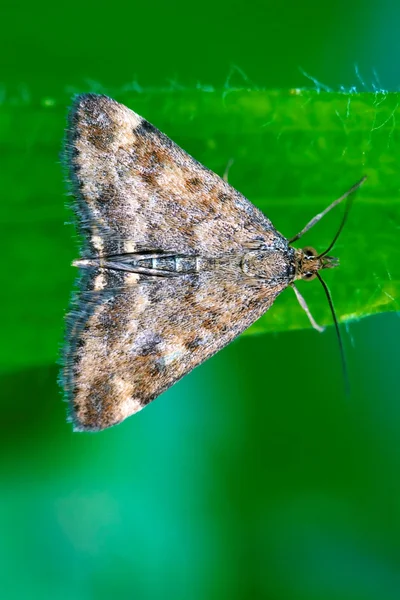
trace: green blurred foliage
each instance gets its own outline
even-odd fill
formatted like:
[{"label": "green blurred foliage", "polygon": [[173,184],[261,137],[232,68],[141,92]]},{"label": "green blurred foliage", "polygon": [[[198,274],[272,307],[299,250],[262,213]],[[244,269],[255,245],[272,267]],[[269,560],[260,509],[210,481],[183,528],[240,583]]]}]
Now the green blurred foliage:
[{"label": "green blurred foliage", "polygon": [[[310,94],[266,93],[256,89],[295,89],[311,83],[298,71],[299,66],[336,90],[340,84],[371,92],[382,86],[398,89],[393,56],[397,56],[396,8],[359,1],[316,6],[314,2],[276,4],[268,1],[190,4],[179,2],[132,3],[4,4],[0,10],[1,44],[0,133],[2,209],[2,377],[0,540],[1,597],[8,599],[56,599],[262,598],[298,600],[396,600],[400,596],[399,409],[400,384],[397,377],[399,325],[398,314],[384,314],[349,323],[350,316],[397,308],[398,254],[397,95],[333,96]],[[67,106],[75,91],[101,91],[128,103],[219,174],[231,158],[235,160],[229,175],[231,183],[262,208],[282,233],[292,235],[365,172],[370,177],[357,197],[346,229],[336,247],[342,267],[326,275],[340,315],[347,320],[343,328],[352,388],[351,397],[345,398],[335,335],[332,326],[321,336],[309,329],[240,338],[129,421],[100,435],[72,434],[58,388],[55,360],[74,275],[69,265],[77,250],[72,227],[62,224],[69,220],[59,155]],[[287,291],[262,322],[262,327],[277,329],[308,326],[293,296]],[[340,218],[339,210],[308,234],[306,242],[322,248],[329,242]],[[314,282],[301,289],[318,318],[328,319],[322,293]]]}]

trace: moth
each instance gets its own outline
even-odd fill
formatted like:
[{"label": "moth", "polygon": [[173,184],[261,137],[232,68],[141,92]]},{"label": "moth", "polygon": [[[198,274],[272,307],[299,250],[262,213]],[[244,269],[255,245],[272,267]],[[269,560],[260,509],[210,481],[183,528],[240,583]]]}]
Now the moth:
[{"label": "moth", "polygon": [[[103,95],[85,94],[76,97],[69,114],[65,148],[65,157],[78,228],[82,240],[81,257],[72,264],[79,268],[79,280],[67,321],[67,331],[63,357],[62,383],[70,408],[70,417],[77,431],[97,431],[114,425],[140,410],[182,377],[226,345],[269,309],[278,295],[296,280],[318,278],[320,270],[336,266],[337,261],[325,252],[321,254],[312,249],[296,249],[291,245],[329,210],[358,187],[363,179],[315,218],[296,236],[289,240],[279,233],[265,215],[223,179],[203,166],[147,121],[126,107]],[[303,299],[294,287],[302,305],[315,325]]]}]

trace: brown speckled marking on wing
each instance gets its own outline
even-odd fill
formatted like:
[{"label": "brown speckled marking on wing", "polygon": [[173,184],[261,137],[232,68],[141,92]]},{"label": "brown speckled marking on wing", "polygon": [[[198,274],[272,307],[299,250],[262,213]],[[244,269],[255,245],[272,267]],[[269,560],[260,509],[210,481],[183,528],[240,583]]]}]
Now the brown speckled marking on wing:
[{"label": "brown speckled marking on wing", "polygon": [[[221,269],[194,276],[187,275],[177,279],[139,277],[136,282],[128,280],[131,274],[121,274],[120,285],[126,279],[127,283],[116,289],[99,293],[87,292],[71,324],[71,351],[67,355],[64,378],[66,390],[71,402],[71,416],[76,430],[99,430],[118,423],[142,408],[184,375],[223,347],[268,309],[276,296],[286,285],[283,281],[271,289],[230,272],[230,277]],[[91,281],[95,280],[99,273],[95,270],[91,275]]]},{"label": "brown speckled marking on wing", "polygon": [[136,248],[148,248],[211,256],[237,252],[257,237],[268,244],[278,235],[269,220],[243,196],[218,176],[200,164],[148,122],[126,107],[105,96],[88,94],[77,97],[70,114],[66,148],[73,190],[78,199],[77,210],[79,222],[87,239],[83,251],[84,255],[118,254],[124,251],[127,243]]}]

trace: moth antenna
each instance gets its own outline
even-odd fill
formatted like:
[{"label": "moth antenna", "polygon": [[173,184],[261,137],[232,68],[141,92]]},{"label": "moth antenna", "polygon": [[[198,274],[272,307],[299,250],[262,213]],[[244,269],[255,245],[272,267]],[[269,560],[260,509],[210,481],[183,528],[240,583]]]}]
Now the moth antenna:
[{"label": "moth antenna", "polygon": [[336,331],[339,347],[341,358],[343,374],[345,385],[346,396],[350,394],[350,388],[349,379],[342,338],[340,332],[339,326],[333,304],[332,298],[329,290],[327,285],[318,272],[316,272],[316,275],[320,281],[324,289],[329,305],[332,315]]},{"label": "moth antenna", "polygon": [[320,333],[324,331],[325,328],[317,324],[312,315],[304,298],[297,289],[294,284],[290,284],[295,293],[298,301],[301,307],[305,312],[313,328],[320,332]]},{"label": "moth antenna", "polygon": [[[299,239],[307,232],[317,223],[331,210],[341,202],[345,199],[353,194],[364,182],[368,177],[364,176],[346,192],[339,198],[333,202],[323,211],[315,216],[298,234],[293,237],[289,239],[289,243],[291,244]],[[341,226],[333,242],[327,251],[320,255],[321,257],[332,248],[338,237],[342,229],[348,213],[349,209],[346,209],[345,217],[342,222]]]},{"label": "moth antenna", "polygon": [[344,213],[339,227],[336,234],[327,249],[315,258],[320,258],[326,255],[334,246],[337,240],[340,235],[347,220],[349,212],[353,202],[354,198],[352,192],[360,186],[366,178],[365,177],[357,183],[347,194],[348,196],[348,200],[346,204]]}]

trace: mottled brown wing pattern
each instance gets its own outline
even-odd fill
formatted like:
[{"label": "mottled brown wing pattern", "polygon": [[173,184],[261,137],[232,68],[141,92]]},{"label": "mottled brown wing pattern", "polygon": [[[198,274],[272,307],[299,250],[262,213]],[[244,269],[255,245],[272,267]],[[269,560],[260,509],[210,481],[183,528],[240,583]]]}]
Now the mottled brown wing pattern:
[{"label": "mottled brown wing pattern", "polygon": [[83,254],[87,256],[118,254],[145,248],[213,256],[240,251],[255,240],[269,244],[277,235],[270,221],[242,195],[219,177],[195,160],[147,121],[126,107],[105,96],[88,94],[77,97],[69,118],[66,147],[72,190],[77,199],[76,211],[85,239]]},{"label": "mottled brown wing pattern", "polygon": [[64,383],[71,406],[71,417],[76,430],[99,430],[116,424],[141,409],[183,376],[227,344],[267,310],[284,285],[277,285],[273,293],[260,283],[243,278],[239,282],[239,275],[220,270],[174,278],[153,278],[132,273],[116,272],[105,269],[92,269],[86,281],[87,291],[82,294],[76,311],[70,318],[70,332],[64,378]]},{"label": "mottled brown wing pattern", "polygon": [[[77,263],[82,272],[68,321],[62,380],[71,408],[71,418],[77,430],[98,430],[115,424],[139,410],[184,375],[224,346],[265,312],[288,282],[288,243],[258,209],[219,177],[201,165],[146,121],[127,108],[106,97],[89,94],[77,97],[70,114],[66,145],[66,157],[73,194],[76,198],[75,210],[83,240],[82,257]],[[268,256],[246,253],[261,246]]]}]

